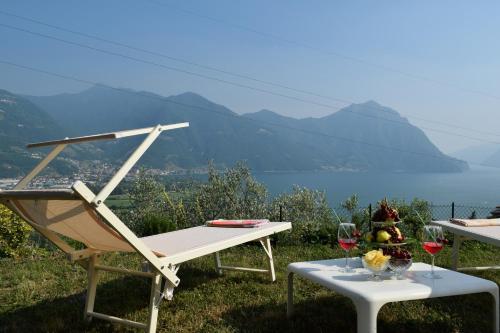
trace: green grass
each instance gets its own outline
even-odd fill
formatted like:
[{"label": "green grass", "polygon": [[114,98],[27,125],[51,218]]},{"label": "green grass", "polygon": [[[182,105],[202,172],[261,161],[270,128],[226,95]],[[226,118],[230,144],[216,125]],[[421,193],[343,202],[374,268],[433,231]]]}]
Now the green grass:
[{"label": "green grass", "polygon": [[129,208],[131,204],[130,199],[128,195],[112,195],[107,199],[105,203],[110,207],[112,208],[119,209]]},{"label": "green grass", "polygon": [[[209,256],[192,261],[181,266],[179,273],[181,285],[177,288],[172,302],[164,301],[160,306],[158,332],[356,332],[356,314],[352,302],[348,299],[297,277],[295,284],[296,317],[292,320],[286,320],[286,265],[290,262],[338,257],[342,255],[339,250],[320,245],[284,246],[278,244],[274,249],[278,281],[270,283],[265,275],[234,272],[229,272],[221,276],[216,275],[213,268],[213,258]],[[20,260],[6,259],[0,260],[0,332],[101,332],[126,331],[125,327],[94,319],[90,324],[83,321],[83,308],[85,299],[86,275],[82,267],[69,265],[61,254],[55,253],[40,258]],[[483,294],[388,304],[381,309],[378,321],[379,332],[491,332],[493,312],[491,295]],[[149,296],[149,286],[145,279],[103,272],[99,283],[95,310],[133,320],[146,321]],[[472,242],[465,244],[462,255],[464,265],[493,264],[500,262],[500,254],[497,248]],[[266,265],[260,247],[250,245],[228,250],[222,254],[223,263],[259,266]],[[140,259],[133,255],[111,254],[104,258],[105,263],[134,268],[138,267]],[[473,274],[500,283],[500,271],[487,271]],[[450,248],[437,255],[437,265],[449,267]],[[429,260],[420,250],[415,250],[415,261]]]}]

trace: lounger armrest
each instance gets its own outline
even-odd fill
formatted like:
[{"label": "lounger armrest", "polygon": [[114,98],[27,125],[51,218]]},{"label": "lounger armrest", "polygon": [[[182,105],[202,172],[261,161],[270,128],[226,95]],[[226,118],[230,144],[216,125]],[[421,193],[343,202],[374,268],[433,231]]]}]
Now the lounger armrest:
[{"label": "lounger armrest", "polygon": [[[147,134],[151,132],[155,127],[150,127],[146,128],[137,129],[121,131],[100,134],[62,139],[58,140],[54,140],[34,143],[29,143],[26,148],[32,148],[50,146],[64,144],[71,144],[87,142],[96,141],[106,140],[110,140],[133,136]],[[180,123],[168,125],[160,125],[161,131],[169,130],[178,128],[189,127],[189,123],[185,121],[184,123]]]}]

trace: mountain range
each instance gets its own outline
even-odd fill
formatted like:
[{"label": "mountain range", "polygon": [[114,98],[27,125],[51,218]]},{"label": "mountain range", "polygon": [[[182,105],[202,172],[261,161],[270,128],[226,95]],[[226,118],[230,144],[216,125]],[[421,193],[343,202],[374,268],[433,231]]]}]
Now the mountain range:
[{"label": "mountain range", "polygon": [[[164,133],[143,157],[142,164],[153,168],[186,169],[204,167],[210,159],[220,166],[232,166],[236,161],[243,160],[255,171],[292,171],[347,170],[357,171],[380,170],[396,172],[459,172],[468,169],[467,163],[443,154],[427,137],[424,132],[411,124],[396,111],[372,101],[351,105],[325,117],[297,119],[266,110],[240,115],[197,94],[189,92],[169,97],[123,89],[114,89],[98,85],[79,93],[48,96],[19,96],[0,89],[0,176],[19,175],[40,158],[39,154],[26,151],[23,147],[27,142],[54,139],[67,136],[84,135],[187,121],[191,122],[189,128]],[[84,146],[70,150],[59,162],[57,170],[71,168],[71,160],[86,159],[100,159],[112,162],[121,161],[131,152],[140,138],[123,140]]]},{"label": "mountain range", "polygon": [[450,155],[454,157],[468,162],[468,163],[499,168],[500,166],[500,144],[490,143],[492,144],[485,144],[468,147],[452,153]]}]

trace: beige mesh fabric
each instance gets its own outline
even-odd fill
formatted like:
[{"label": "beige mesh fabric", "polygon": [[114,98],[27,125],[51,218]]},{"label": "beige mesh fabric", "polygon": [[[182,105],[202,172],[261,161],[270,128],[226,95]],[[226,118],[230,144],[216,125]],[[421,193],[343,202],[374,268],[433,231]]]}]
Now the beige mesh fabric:
[{"label": "beige mesh fabric", "polygon": [[101,220],[97,213],[86,203],[81,200],[46,200],[42,199],[36,200],[10,200],[10,206],[17,211],[19,215],[29,223],[34,224],[81,242],[90,248],[105,251],[120,251],[131,252],[135,250],[115,231]]}]

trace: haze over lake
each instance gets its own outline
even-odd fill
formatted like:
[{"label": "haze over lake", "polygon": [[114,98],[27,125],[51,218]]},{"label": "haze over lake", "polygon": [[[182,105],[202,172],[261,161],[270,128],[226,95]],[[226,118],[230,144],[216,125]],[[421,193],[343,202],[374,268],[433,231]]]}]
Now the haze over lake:
[{"label": "haze over lake", "polygon": [[255,174],[256,178],[267,186],[269,191],[273,196],[286,191],[290,191],[294,184],[307,187],[326,191],[329,204],[333,207],[337,206],[349,196],[355,193],[359,196],[360,204],[365,205],[374,203],[384,197],[411,200],[416,197],[430,201],[434,204],[449,204],[453,201],[458,204],[493,207],[500,204],[500,169],[476,166],[471,166],[471,170],[461,173],[380,173],[368,172],[364,173],[346,172],[329,172],[277,173],[261,173]]}]

